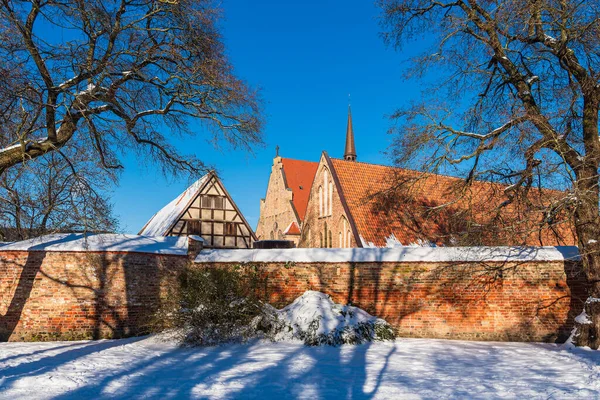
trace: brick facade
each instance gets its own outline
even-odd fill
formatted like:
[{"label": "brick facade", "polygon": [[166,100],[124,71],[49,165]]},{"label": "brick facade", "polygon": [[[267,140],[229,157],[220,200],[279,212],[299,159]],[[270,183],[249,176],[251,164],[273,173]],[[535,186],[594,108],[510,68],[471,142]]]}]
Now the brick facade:
[{"label": "brick facade", "polygon": [[256,230],[256,235],[259,240],[292,240],[297,246],[299,239],[299,235],[284,235],[284,232],[291,222],[295,222],[301,227],[301,222],[294,210],[292,202],[293,196],[292,190],[287,189],[283,169],[282,157],[275,157],[273,163],[266,194],[264,199],[261,199],[260,206],[260,216]]},{"label": "brick facade", "polygon": [[[529,341],[552,341],[564,339],[572,327],[574,317],[580,313],[586,293],[579,264],[559,261],[439,263],[441,262],[358,262],[313,262],[309,263],[277,262],[253,263],[263,272],[265,279],[264,297],[277,307],[285,306],[307,290],[316,290],[330,294],[336,302],[345,303],[349,302],[385,319],[397,328],[401,336],[458,339]],[[145,333],[153,313],[175,284],[177,275],[188,264],[188,257],[182,256],[135,253],[91,252],[0,251],[0,339],[5,340],[45,340],[117,337]],[[199,264],[222,267],[237,263]]]},{"label": "brick facade", "polygon": [[311,190],[302,231],[302,235],[298,247],[311,248],[327,247],[338,248],[350,248],[357,247],[357,240],[351,226],[345,209],[340,198],[340,191],[325,157],[322,154]]}]

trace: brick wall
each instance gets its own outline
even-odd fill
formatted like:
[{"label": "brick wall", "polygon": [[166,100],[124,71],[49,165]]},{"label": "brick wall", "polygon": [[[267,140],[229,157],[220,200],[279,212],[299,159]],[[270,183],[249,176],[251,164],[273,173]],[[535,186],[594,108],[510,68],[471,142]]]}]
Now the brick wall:
[{"label": "brick wall", "polygon": [[183,256],[125,252],[85,252],[5,251],[0,253],[0,340],[45,340],[60,339],[69,340],[89,338],[121,337],[145,332],[151,317],[163,298],[168,295],[166,291],[176,280],[176,274],[187,264],[187,257]]},{"label": "brick wall", "polygon": [[[571,329],[574,317],[580,313],[586,295],[579,264],[560,260],[505,262],[496,261],[476,262],[320,262],[266,261],[249,263],[261,269],[265,278],[264,297],[277,307],[285,306],[307,290],[317,290],[330,294],[336,302],[350,302],[386,320],[396,327],[401,336],[488,340],[551,341],[564,339]],[[86,252],[0,251],[0,340],[39,340],[117,337],[144,333],[151,316],[176,282],[177,275],[189,261],[187,256],[115,252]],[[228,263],[209,261],[196,263],[197,266],[223,267],[240,264],[231,258]],[[208,254],[216,254],[217,259],[224,259],[224,251],[204,250]],[[307,251],[303,249],[273,250],[267,252]],[[248,250],[236,250],[229,254],[239,254]],[[330,252],[333,250],[315,249],[310,251]]]},{"label": "brick wall", "polygon": [[[564,341],[571,331],[574,317],[581,312],[586,295],[579,264],[560,261],[512,263],[348,263],[253,263],[262,269],[267,283],[264,294],[271,304],[279,308],[288,304],[307,290],[316,290],[330,294],[335,301],[341,303],[349,302],[385,319],[396,327],[400,336],[478,340],[517,341]],[[209,265],[224,266],[229,264],[219,263]]]}]

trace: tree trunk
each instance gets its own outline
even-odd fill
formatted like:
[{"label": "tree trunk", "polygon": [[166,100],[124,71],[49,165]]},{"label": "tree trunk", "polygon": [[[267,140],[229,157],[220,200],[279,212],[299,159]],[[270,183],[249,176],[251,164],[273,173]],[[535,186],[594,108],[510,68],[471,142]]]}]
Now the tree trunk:
[{"label": "tree trunk", "polygon": [[600,226],[599,195],[597,165],[592,167],[582,168],[577,174],[576,191],[579,203],[575,212],[575,225],[578,237],[580,251],[585,275],[590,291],[582,313],[575,320],[575,329],[572,339],[573,343],[578,346],[586,346],[597,350],[600,346]]}]

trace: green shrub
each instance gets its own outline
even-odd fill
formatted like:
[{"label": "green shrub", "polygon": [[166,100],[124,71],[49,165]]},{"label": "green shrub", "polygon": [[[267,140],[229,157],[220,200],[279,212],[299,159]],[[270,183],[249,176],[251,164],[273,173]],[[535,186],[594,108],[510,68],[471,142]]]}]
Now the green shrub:
[{"label": "green shrub", "polygon": [[160,325],[165,328],[173,328],[184,345],[214,345],[222,343],[243,341],[254,335],[251,331],[251,321],[261,312],[262,304],[257,297],[260,281],[259,272],[253,267],[238,267],[227,268],[195,267],[188,268],[181,274],[177,301],[171,303],[171,310],[161,310],[160,316],[163,320]]}]

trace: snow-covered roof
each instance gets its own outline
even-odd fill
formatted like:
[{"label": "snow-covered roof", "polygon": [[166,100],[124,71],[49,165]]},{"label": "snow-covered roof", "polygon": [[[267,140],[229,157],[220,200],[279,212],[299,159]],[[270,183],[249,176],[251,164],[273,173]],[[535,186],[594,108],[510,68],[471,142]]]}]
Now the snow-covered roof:
[{"label": "snow-covered roof", "polygon": [[211,173],[205,175],[195,182],[177,197],[152,216],[139,233],[140,235],[153,236],[163,236],[167,234],[169,230],[177,221],[187,208],[189,204],[196,196],[207,180],[210,174]]},{"label": "snow-covered roof", "polygon": [[47,235],[32,239],[16,242],[0,247],[0,252],[7,251],[46,251],[59,252],[100,251],[149,253],[175,255],[187,255],[187,237],[169,237],[159,236],[155,237],[135,235],[117,234],[80,234],[59,233]]},{"label": "snow-covered roof", "polygon": [[559,261],[579,258],[577,247],[397,247],[395,248],[357,248],[341,249],[309,248],[281,249],[255,249],[251,250],[223,249],[204,250],[196,257],[195,262],[223,263],[228,262],[242,263],[247,262],[316,262],[331,263],[354,262],[437,262],[528,261]]}]

